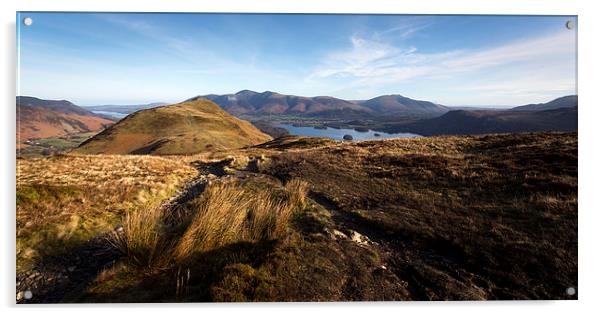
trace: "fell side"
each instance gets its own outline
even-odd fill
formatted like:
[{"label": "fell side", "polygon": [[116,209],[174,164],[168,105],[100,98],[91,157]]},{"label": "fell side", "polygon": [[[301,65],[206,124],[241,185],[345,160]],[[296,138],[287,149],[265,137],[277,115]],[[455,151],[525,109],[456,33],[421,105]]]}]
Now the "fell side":
[{"label": "fell side", "polygon": [[159,155],[182,154],[192,154],[214,150],[231,149],[258,144],[270,140],[271,137],[261,132],[250,123],[232,116],[210,101],[200,99],[172,105],[139,111],[128,116],[111,127],[80,145],[74,152],[84,154],[148,154]]}]

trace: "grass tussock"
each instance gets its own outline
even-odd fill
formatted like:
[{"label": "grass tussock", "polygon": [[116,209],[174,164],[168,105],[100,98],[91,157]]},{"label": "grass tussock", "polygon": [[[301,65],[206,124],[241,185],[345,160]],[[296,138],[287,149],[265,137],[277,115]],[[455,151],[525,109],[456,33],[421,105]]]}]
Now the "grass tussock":
[{"label": "grass tussock", "polygon": [[165,264],[165,260],[164,251],[169,248],[166,241],[162,236],[162,227],[163,213],[161,207],[155,207],[149,210],[140,209],[130,212],[125,216],[123,230],[113,232],[109,242],[123,253],[134,263],[138,266],[149,268],[163,268]]},{"label": "grass tussock", "polygon": [[266,190],[261,190],[248,183],[240,183],[235,181],[217,182],[209,185],[201,195],[186,206],[186,215],[179,222],[166,225],[166,216],[161,209],[157,208],[150,211],[139,210],[125,217],[122,233],[116,233],[112,241],[135,265],[146,268],[161,269],[184,265],[197,255],[225,246],[241,242],[255,242],[278,239],[285,236],[293,213],[304,205],[307,192],[307,184],[299,180],[292,180],[283,188],[273,188]]}]

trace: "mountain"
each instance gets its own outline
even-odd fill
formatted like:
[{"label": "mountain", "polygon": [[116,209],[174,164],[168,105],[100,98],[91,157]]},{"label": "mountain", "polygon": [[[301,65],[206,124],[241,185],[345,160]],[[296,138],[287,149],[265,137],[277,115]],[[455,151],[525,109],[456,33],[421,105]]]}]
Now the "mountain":
[{"label": "mountain", "polygon": [[510,110],[514,111],[537,111],[557,109],[574,107],[578,105],[578,95],[570,95],[568,96],[561,97],[546,103],[535,104],[531,104],[520,106],[515,107]]},{"label": "mountain", "polygon": [[33,97],[25,96],[16,96],[16,102],[17,106],[28,106],[48,109],[49,110],[68,114],[89,115],[94,115],[93,113],[66,100],[46,100]]},{"label": "mountain", "polygon": [[124,114],[129,114],[143,109],[147,109],[161,106],[168,105],[168,103],[160,102],[156,102],[152,103],[145,104],[125,105],[100,105],[90,106],[84,107],[88,110],[93,111],[99,111],[114,112]]},{"label": "mountain", "polygon": [[154,154],[158,155],[181,154],[192,154],[202,152],[206,150],[237,148],[262,143],[272,139],[267,135],[262,133],[249,122],[236,118],[227,113],[216,104],[210,101],[199,99],[171,105],[142,110],[129,115],[117,123],[83,143],[74,151],[78,153],[93,154]]},{"label": "mountain", "polygon": [[461,110],[451,111],[439,117],[430,119],[422,120],[392,128],[391,130],[411,132],[426,136],[437,135],[454,135],[477,134],[500,133],[534,132],[539,131],[577,131],[577,107],[538,111],[491,111],[479,110],[473,111]]},{"label": "mountain", "polygon": [[243,90],[235,94],[217,95],[213,94],[196,97],[192,99],[202,98],[210,100],[216,103],[230,113],[235,115],[246,114],[313,114],[329,110],[336,110],[347,109],[371,112],[370,110],[358,104],[328,96],[306,97],[291,95],[285,95],[274,92],[267,91],[260,93],[248,90]]},{"label": "mountain", "polygon": [[360,101],[360,104],[371,109],[377,113],[386,114],[401,114],[420,115],[435,116],[443,114],[449,111],[447,107],[427,101],[414,100],[400,95],[385,95],[364,101]]},{"label": "mountain", "polygon": [[234,94],[219,95],[213,94],[198,96],[189,100],[195,100],[201,98],[210,100],[216,103],[231,114],[238,115],[297,115],[328,118],[355,119],[368,116],[404,115],[430,117],[437,116],[449,111],[446,107],[426,101],[420,101],[397,95],[391,95],[378,97],[368,100],[352,101],[326,96],[309,97],[290,95],[286,95],[268,91],[260,93],[249,90],[243,90]]},{"label": "mountain", "polygon": [[99,131],[112,124],[113,121],[97,115],[66,100],[45,100],[33,97],[23,96],[16,97],[17,119],[17,140],[62,136],[70,134],[86,132]]}]

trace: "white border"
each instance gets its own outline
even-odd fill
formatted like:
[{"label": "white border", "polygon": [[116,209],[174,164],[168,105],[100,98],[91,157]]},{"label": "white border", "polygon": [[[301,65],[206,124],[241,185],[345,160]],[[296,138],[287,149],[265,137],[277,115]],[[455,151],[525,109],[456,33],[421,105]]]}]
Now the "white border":
[{"label": "white border", "polygon": [[[45,313],[67,315],[104,315],[118,312],[137,313],[140,308],[144,313],[161,315],[167,312],[166,308],[176,308],[178,313],[196,314],[209,312],[264,315],[290,313],[304,315],[316,313],[366,315],[376,308],[376,313],[400,313],[482,315],[502,315],[527,314],[564,315],[600,312],[599,304],[600,286],[600,234],[602,222],[598,191],[602,177],[599,158],[602,153],[601,149],[602,89],[600,59],[602,55],[600,37],[602,13],[596,6],[597,1],[573,0],[520,1],[516,0],[456,0],[452,1],[430,0],[397,1],[389,0],[358,1],[346,0],[298,1],[268,0],[215,0],[209,1],[175,0],[168,1],[152,0],[143,1],[129,0],[82,1],[64,0],[45,1],[41,0],[0,1],[2,21],[2,43],[1,47],[3,74],[0,79],[3,99],[1,116],[3,120],[1,144],[4,171],[1,192],[4,204],[1,234],[4,253],[0,262],[3,280],[0,288],[4,312],[24,315]],[[15,86],[15,11],[62,11],[195,12],[278,12],[301,13],[404,13],[427,14],[532,14],[579,15],[579,25],[579,133],[579,301],[535,302],[479,302],[341,303],[307,304],[210,304],[94,305],[28,307],[14,306],[14,246],[15,116],[14,102]],[[85,311],[79,309],[87,307]]]}]

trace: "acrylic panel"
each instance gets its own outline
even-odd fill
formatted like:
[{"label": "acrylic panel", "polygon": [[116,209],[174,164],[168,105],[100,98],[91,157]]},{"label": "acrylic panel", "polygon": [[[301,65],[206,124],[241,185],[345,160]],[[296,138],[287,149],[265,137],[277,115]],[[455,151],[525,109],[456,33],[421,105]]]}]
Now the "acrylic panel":
[{"label": "acrylic panel", "polygon": [[477,15],[302,14],[31,12],[17,12],[16,251],[16,298],[18,303],[143,302],[258,302],[460,300],[577,300],[577,16]]}]

